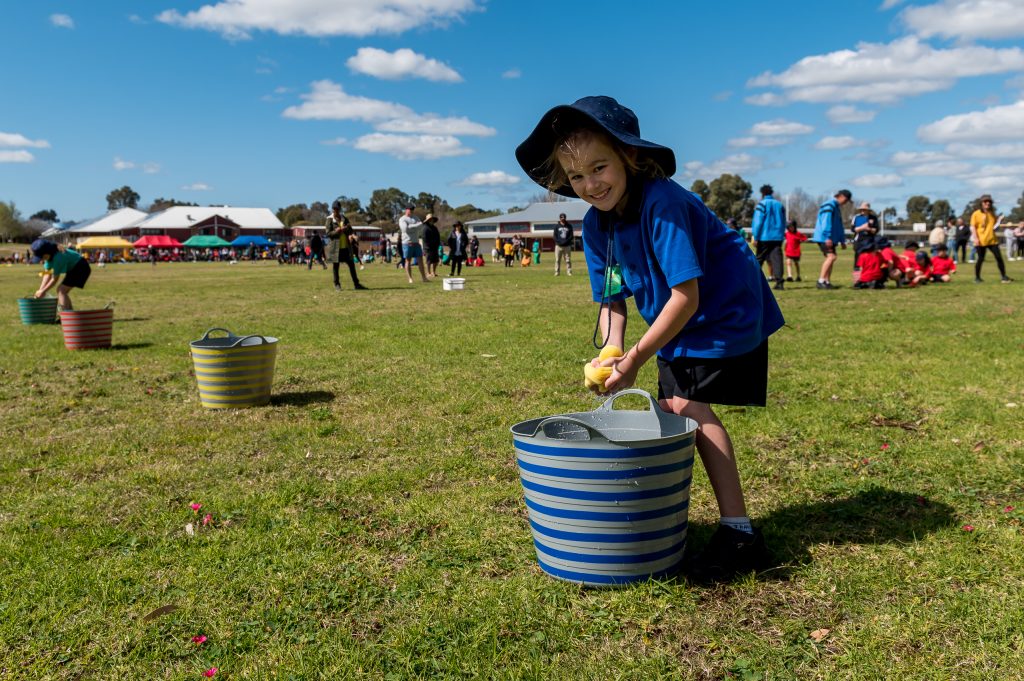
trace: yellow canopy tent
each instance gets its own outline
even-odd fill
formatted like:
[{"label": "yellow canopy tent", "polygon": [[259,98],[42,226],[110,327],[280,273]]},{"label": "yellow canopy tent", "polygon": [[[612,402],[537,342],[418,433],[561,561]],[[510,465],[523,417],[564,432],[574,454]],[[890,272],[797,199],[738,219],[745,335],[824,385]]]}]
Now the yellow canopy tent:
[{"label": "yellow canopy tent", "polygon": [[109,236],[93,236],[80,241],[74,246],[74,250],[100,249],[132,249],[133,243],[119,237]]}]

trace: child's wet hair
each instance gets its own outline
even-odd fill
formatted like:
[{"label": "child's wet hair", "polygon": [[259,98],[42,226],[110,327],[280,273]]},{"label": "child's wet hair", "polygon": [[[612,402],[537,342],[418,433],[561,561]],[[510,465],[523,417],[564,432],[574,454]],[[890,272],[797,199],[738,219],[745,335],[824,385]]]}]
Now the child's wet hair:
[{"label": "child's wet hair", "polygon": [[558,157],[559,152],[573,153],[573,148],[579,140],[593,137],[601,140],[617,153],[630,176],[645,179],[667,178],[667,174],[657,161],[640,148],[625,145],[603,130],[586,116],[568,111],[554,117],[551,124],[555,142],[549,155],[538,169],[540,183],[552,191],[571,185]]}]

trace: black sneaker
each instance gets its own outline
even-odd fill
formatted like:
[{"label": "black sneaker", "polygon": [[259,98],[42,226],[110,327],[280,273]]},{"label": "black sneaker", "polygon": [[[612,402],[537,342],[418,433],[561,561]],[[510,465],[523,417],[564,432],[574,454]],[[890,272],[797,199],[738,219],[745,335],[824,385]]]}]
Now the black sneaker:
[{"label": "black sneaker", "polygon": [[974,283],[983,283],[983,281],[980,277],[976,277],[974,280]]},{"label": "black sneaker", "polygon": [[784,284],[782,280],[780,280],[775,283],[774,287],[774,290],[784,290]]},{"label": "black sneaker", "polygon": [[340,291],[342,290],[340,284],[335,284],[334,286],[335,290]]},{"label": "black sneaker", "polygon": [[797,276],[795,280],[796,282],[800,282],[802,281],[801,277]]},{"label": "black sneaker", "polygon": [[356,291],[357,290],[370,290],[365,286],[358,282],[355,286]]},{"label": "black sneaker", "polygon": [[758,571],[769,567],[771,559],[760,530],[755,529],[753,534],[749,534],[720,524],[706,546],[684,569],[689,580],[696,583],[707,584],[731,580],[739,575]]},{"label": "black sneaker", "polygon": [[816,288],[819,289],[826,289],[827,285],[823,282],[822,281],[818,281],[817,283],[816,281]]},{"label": "black sneaker", "polygon": [[792,282],[794,281],[793,277],[789,276],[784,280],[787,282]]},{"label": "black sneaker", "polygon": [[1001,278],[1001,283],[1010,283],[1014,280],[1012,278],[1005,276]]}]

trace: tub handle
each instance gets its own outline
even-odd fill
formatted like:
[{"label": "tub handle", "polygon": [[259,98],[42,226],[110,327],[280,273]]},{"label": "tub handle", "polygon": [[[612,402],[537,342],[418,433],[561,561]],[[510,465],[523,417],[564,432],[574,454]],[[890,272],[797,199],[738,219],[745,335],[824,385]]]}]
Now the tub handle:
[{"label": "tub handle", "polygon": [[651,394],[641,389],[632,388],[619,391],[610,396],[598,407],[593,411],[596,413],[604,413],[614,411],[613,404],[618,398],[627,395],[638,395],[647,399],[650,405],[650,411],[641,412],[649,416],[639,417],[647,420],[651,429],[664,430],[663,425],[663,417],[665,414]]},{"label": "tub handle", "polygon": [[[543,419],[539,422],[531,436],[549,440],[560,441],[587,441],[597,439],[606,440],[607,438],[600,431],[584,421],[568,416],[554,416]],[[587,438],[567,438],[553,437],[547,433],[546,427],[553,426],[560,424],[566,424],[579,427],[583,430],[576,433],[585,433]]]},{"label": "tub handle", "polygon": [[221,331],[227,334],[227,339],[233,341],[225,348],[232,348],[236,347],[245,341],[252,338],[258,338],[262,341],[262,345],[270,344],[264,336],[257,334],[252,334],[244,336],[237,336],[225,328],[219,327],[215,327],[208,330],[198,342],[207,341],[213,332]]}]

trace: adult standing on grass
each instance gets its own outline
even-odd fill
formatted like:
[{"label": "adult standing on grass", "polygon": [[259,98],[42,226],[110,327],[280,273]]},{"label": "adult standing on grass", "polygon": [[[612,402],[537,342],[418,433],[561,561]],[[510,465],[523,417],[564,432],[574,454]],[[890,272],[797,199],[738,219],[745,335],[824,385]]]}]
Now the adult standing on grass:
[{"label": "adult standing on grass", "polygon": [[454,277],[457,273],[460,277],[462,266],[465,260],[469,243],[461,221],[456,221],[453,225],[452,231],[447,240],[447,245],[449,249],[450,277]]},{"label": "adult standing on grass", "polygon": [[423,223],[413,216],[414,206],[410,205],[406,208],[405,213],[398,221],[404,269],[409,284],[413,283],[411,268],[412,264],[417,264],[421,275],[421,279],[424,283],[428,282],[423,260],[423,249],[419,242]]},{"label": "adult standing on grass", "polygon": [[832,285],[830,278],[835,263],[837,259],[836,246],[841,245],[842,249],[846,249],[846,239],[840,208],[852,199],[852,193],[846,189],[842,189],[835,194],[834,198],[824,203],[819,209],[814,233],[810,241],[817,243],[825,259],[822,265],[817,283],[817,289],[832,289],[837,287]]},{"label": "adult standing on grass", "polygon": [[591,205],[583,221],[584,250],[603,345],[624,347],[628,297],[632,297],[641,316],[651,326],[624,355],[590,362],[611,369],[610,377],[593,388],[596,392],[613,392],[633,385],[643,364],[657,357],[659,403],[664,410],[696,420],[696,448],[708,474],[722,516],[716,533],[687,569],[691,579],[700,582],[718,581],[763,568],[769,559],[762,535],[748,517],[731,439],[711,404],[765,406],[768,370],[768,336],[783,326],[783,317],[753,253],[736,233],[729,230],[696,196],[671,180],[676,168],[673,150],[640,138],[639,123],[634,113],[609,97],[586,97],[570,105],[556,107],[543,116],[531,135],[515,151],[521,167],[539,185],[564,196],[579,197]]},{"label": "adult standing on grass", "polygon": [[997,263],[1002,283],[1008,283],[1012,280],[1006,275],[1005,265],[1000,252],[998,238],[995,233],[997,227],[1001,219],[996,213],[992,195],[986,194],[979,198],[980,206],[971,216],[970,225],[977,252],[977,258],[975,264],[975,283],[981,283],[981,269],[985,259],[986,252],[991,252]]},{"label": "adult standing on grass", "polygon": [[785,207],[773,195],[774,191],[771,185],[766,184],[759,189],[763,199],[755,207],[751,231],[753,244],[759,265],[763,267],[765,260],[769,262],[771,275],[776,290],[784,289],[783,276],[783,257],[782,246],[785,236],[786,216]]},{"label": "adult standing on grass", "polygon": [[325,226],[327,240],[326,253],[326,260],[332,263],[334,286],[336,290],[341,290],[339,271],[342,260],[347,263],[353,285],[356,290],[363,290],[367,289],[359,281],[356,272],[350,247],[350,236],[353,232],[348,218],[341,213],[341,204],[338,200],[332,204],[332,211],[326,219]]},{"label": "adult standing on grass", "polygon": [[565,260],[567,275],[572,277],[572,267],[571,256],[574,248],[575,236],[572,224],[567,221],[566,214],[562,213],[559,216],[559,220],[554,230],[555,250],[555,277],[560,275],[562,259]]},{"label": "adult standing on grass", "polygon": [[441,243],[441,238],[440,233],[436,225],[438,218],[432,214],[428,213],[422,224],[422,241],[426,266],[427,277],[436,278],[437,274],[437,268],[440,258],[439,251]]},{"label": "adult standing on grass", "polygon": [[963,264],[968,262],[967,249],[971,239],[971,229],[962,217],[956,220],[953,252],[954,258],[958,263]]},{"label": "adult standing on grass", "polygon": [[38,299],[43,297],[49,290],[55,286],[63,275],[65,280],[58,285],[58,305],[64,310],[72,310],[73,306],[70,297],[70,288],[83,288],[91,274],[91,268],[87,260],[74,250],[70,249],[61,250],[56,243],[42,239],[37,239],[30,245],[31,253],[42,261],[45,273],[34,296]]},{"label": "adult standing on grass", "polygon": [[319,259],[322,268],[326,270],[327,268],[324,256],[324,241],[317,231],[315,232],[310,240],[310,247],[309,260],[307,266],[307,270],[310,271],[315,260]]}]

